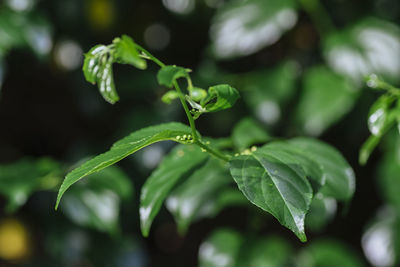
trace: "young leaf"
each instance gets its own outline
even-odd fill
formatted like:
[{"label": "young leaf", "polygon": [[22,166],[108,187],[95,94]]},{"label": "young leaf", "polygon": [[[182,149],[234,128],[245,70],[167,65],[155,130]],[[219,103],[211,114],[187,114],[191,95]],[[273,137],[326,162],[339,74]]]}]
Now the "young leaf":
[{"label": "young leaf", "polygon": [[195,219],[197,214],[204,203],[214,196],[217,190],[223,186],[233,182],[227,169],[217,159],[210,158],[207,163],[197,170],[183,183],[170,194],[166,202],[166,206],[173,215],[178,226],[179,231],[184,234],[191,222]]},{"label": "young leaf", "polygon": [[113,104],[119,100],[115,87],[113,77],[112,64],[116,62],[124,64],[130,64],[140,69],[145,69],[147,65],[145,60],[139,57],[139,54],[132,39],[124,34],[121,38],[115,38],[112,45],[107,46],[103,45],[98,45],[92,48],[85,56],[83,67],[84,74],[87,81],[98,85],[101,94],[106,101]]},{"label": "young leaf", "polygon": [[100,60],[101,54],[105,52],[108,48],[104,45],[97,45],[95,46],[89,50],[89,52],[85,54],[85,58],[82,70],[87,81],[94,84],[97,83],[101,64]]},{"label": "young leaf", "polygon": [[155,171],[151,175],[143,186],[141,191],[140,206],[140,213],[141,229],[143,236],[147,237],[153,220],[160,208],[167,195],[181,178],[195,167],[199,165],[207,159],[208,155],[200,150],[197,146],[178,146],[166,157]]},{"label": "young leaf", "polygon": [[135,46],[134,42],[130,37],[126,35],[122,35],[122,37],[120,38],[114,38],[113,42],[115,46],[115,52],[116,62],[123,64],[129,64],[139,69],[146,69],[147,65],[146,60],[140,57],[138,52]]},{"label": "young leaf", "polygon": [[243,119],[237,124],[233,130],[232,136],[233,142],[235,146],[238,150],[242,150],[247,148],[252,145],[260,143],[264,143],[271,139],[267,132],[252,118],[248,117]]},{"label": "young leaf", "polygon": [[180,67],[173,65],[168,65],[163,67],[158,71],[157,76],[158,83],[165,86],[169,88],[173,88],[173,82],[179,78],[184,78],[188,77],[188,73],[190,70]]},{"label": "young leaf", "polygon": [[326,183],[322,190],[323,195],[334,197],[339,200],[346,201],[351,199],[355,190],[355,179],[354,172],[350,166],[340,153],[334,148],[317,140],[309,138],[295,138],[288,141],[300,149],[307,155],[321,166],[326,177]]},{"label": "young leaf", "polygon": [[181,140],[182,136],[190,135],[191,129],[187,126],[180,123],[172,122],[149,127],[137,131],[115,143],[110,150],[91,159],[69,173],[65,178],[59,190],[57,198],[56,206],[56,210],[64,192],[73,184],[89,174],[99,171],[117,162],[130,155],[140,149],[156,142],[167,140],[172,140],[185,143],[187,141]]},{"label": "young leaf", "polygon": [[116,92],[113,77],[112,64],[114,59],[109,53],[109,48],[103,45],[98,45],[93,47],[89,52],[85,54],[85,58],[83,66],[83,70],[86,80],[94,84],[98,83],[99,90],[104,99],[110,103],[113,104],[119,100],[119,98]]},{"label": "young leaf", "polygon": [[238,91],[234,88],[226,84],[219,85],[213,86],[208,89],[208,96],[201,101],[201,106],[208,112],[214,112],[230,108],[234,105],[236,101],[240,96]]},{"label": "young leaf", "polygon": [[280,223],[294,232],[302,242],[306,242],[306,237],[304,230],[304,222],[305,216],[310,206],[313,193],[310,185],[301,166],[292,158],[274,151],[266,146],[264,146],[251,154],[239,156],[232,158],[230,162],[230,171],[239,188],[250,202],[273,215]]},{"label": "young leaf", "polygon": [[228,229],[220,229],[216,231],[201,244],[199,251],[199,267],[234,267],[240,253],[240,249],[244,241],[239,233],[235,231]]}]

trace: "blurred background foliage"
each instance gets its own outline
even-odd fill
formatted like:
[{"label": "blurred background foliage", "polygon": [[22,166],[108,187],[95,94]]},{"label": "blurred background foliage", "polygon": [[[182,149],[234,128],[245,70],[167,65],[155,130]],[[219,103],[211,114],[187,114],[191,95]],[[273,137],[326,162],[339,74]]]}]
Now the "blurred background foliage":
[{"label": "blurred background foliage", "polygon": [[[2,0],[0,7],[0,266],[332,266],[398,266],[400,259],[400,143],[398,129],[391,129],[365,167],[358,165],[358,151],[368,136],[367,120],[369,107],[381,94],[364,86],[364,76],[373,73],[396,86],[400,86],[400,2],[396,0],[169,0],[156,1],[135,0]],[[116,66],[114,70],[121,100],[115,107],[105,103],[93,85],[86,83],[80,69],[85,51],[97,43],[107,43],[120,34],[130,35],[166,63],[180,65],[193,69],[195,83],[204,87],[217,83],[230,83],[240,91],[242,97],[233,109],[198,119],[200,132],[210,136],[223,137],[233,133],[233,141],[237,147],[247,147],[248,129],[253,129],[251,138],[263,143],[273,136],[288,137],[303,135],[316,136],[333,145],[343,153],[355,170],[357,180],[356,193],[350,205],[345,206],[323,195],[318,196],[313,203],[306,224],[310,242],[302,244],[290,233],[267,215],[241,204],[241,199],[227,192],[220,193],[236,205],[219,212],[219,202],[211,202],[215,210],[207,219],[197,218],[184,236],[180,235],[170,215],[165,208],[156,220],[149,238],[142,238],[139,229],[137,190],[171,147],[171,143],[159,143],[144,149],[115,167],[110,167],[85,179],[66,193],[59,213],[54,211],[56,191],[65,173],[86,156],[104,151],[115,140],[137,129],[166,121],[186,121],[179,105],[166,105],[159,100],[166,91],[157,85],[154,73],[137,71],[125,66]],[[178,187],[173,193],[183,201],[189,196]],[[181,227],[186,228],[188,222],[177,220]]]}]

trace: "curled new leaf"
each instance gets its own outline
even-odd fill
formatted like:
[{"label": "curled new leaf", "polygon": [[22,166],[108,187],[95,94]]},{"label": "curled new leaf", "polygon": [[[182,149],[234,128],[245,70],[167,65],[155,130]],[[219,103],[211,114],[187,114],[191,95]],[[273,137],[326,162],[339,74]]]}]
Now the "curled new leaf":
[{"label": "curled new leaf", "polygon": [[129,64],[140,69],[146,69],[146,61],[140,57],[133,41],[130,37],[124,35],[120,38],[115,38],[112,45],[107,46],[103,45],[98,45],[92,48],[89,52],[85,54],[85,58],[83,66],[83,70],[86,80],[94,84],[97,84],[101,94],[106,101],[113,104],[119,100],[119,98],[115,88],[112,67],[113,63]]},{"label": "curled new leaf", "polygon": [[240,96],[238,91],[234,88],[226,84],[219,85],[213,86],[208,89],[208,96],[201,101],[201,105],[205,110],[205,112],[214,112],[230,108],[232,107]]}]

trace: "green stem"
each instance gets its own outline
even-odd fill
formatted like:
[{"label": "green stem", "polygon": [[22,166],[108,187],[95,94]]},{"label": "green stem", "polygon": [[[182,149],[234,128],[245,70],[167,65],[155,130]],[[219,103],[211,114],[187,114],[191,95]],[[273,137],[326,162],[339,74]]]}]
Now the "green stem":
[{"label": "green stem", "polygon": [[229,156],[224,154],[217,150],[215,150],[211,147],[208,145],[204,143],[200,140],[199,140],[195,143],[198,145],[203,149],[207,151],[209,153],[226,162],[227,162],[231,159],[230,158]]},{"label": "green stem", "polygon": [[191,114],[187,105],[183,94],[176,80],[173,83],[174,87],[177,92],[179,96],[180,101],[183,107],[189,122],[190,126],[192,130],[193,140],[195,142],[197,142],[198,138],[194,120]]},{"label": "green stem", "polygon": [[163,67],[166,65],[158,59],[145,49],[139,45],[135,43],[136,48],[146,55],[148,58],[149,59],[151,60],[161,67]]},{"label": "green stem", "polygon": [[331,32],[337,31],[336,30],[336,28],[324,6],[320,3],[320,0],[298,0],[302,7],[308,14],[315,25],[318,29],[321,35],[325,35]]},{"label": "green stem", "polygon": [[[225,155],[219,151],[215,150],[211,147],[204,143],[199,139],[195,125],[195,122],[193,118],[187,105],[186,101],[177,81],[176,80],[172,83],[179,96],[180,101],[183,107],[189,122],[190,127],[191,127],[193,139],[193,143],[196,144],[209,153],[225,161],[229,161],[229,156]],[[158,59],[145,49],[139,45],[135,43],[137,49],[144,53],[146,58],[151,60],[157,64],[158,66],[163,67],[166,65]],[[190,78],[188,78],[188,87],[192,88],[193,86]]]}]

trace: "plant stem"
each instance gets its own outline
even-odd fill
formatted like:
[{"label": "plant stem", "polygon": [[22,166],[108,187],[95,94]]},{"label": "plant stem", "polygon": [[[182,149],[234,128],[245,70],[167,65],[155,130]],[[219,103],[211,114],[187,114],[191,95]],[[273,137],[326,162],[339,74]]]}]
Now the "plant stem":
[{"label": "plant stem", "polygon": [[302,7],[308,14],[315,25],[318,29],[321,35],[325,35],[331,32],[336,31],[336,28],[324,6],[320,3],[320,0],[298,0]]},{"label": "plant stem", "polygon": [[145,54],[146,54],[147,57],[154,62],[161,67],[163,67],[166,65],[158,59],[145,49],[139,45],[135,43],[136,48]]},{"label": "plant stem", "polygon": [[[229,161],[229,156],[225,155],[219,151],[215,150],[211,147],[200,140],[197,134],[197,131],[195,126],[195,122],[193,118],[187,105],[186,101],[177,81],[176,80],[172,83],[179,96],[180,101],[183,107],[189,122],[192,132],[193,140],[194,144],[196,144],[209,153],[225,161]],[[145,49],[139,45],[135,43],[136,48],[145,54],[146,58],[151,60],[161,67],[166,65],[158,59]],[[188,86],[190,89],[193,87],[192,82],[190,78],[187,78]]]},{"label": "plant stem", "polygon": [[195,142],[197,142],[198,138],[194,120],[190,112],[183,94],[176,80],[173,83],[174,87],[177,92],[179,96],[180,101],[183,107],[189,122],[190,126],[192,130],[193,140]]},{"label": "plant stem", "polygon": [[207,151],[209,153],[226,162],[228,162],[230,158],[229,156],[224,154],[217,150],[215,150],[211,147],[208,145],[204,143],[200,140],[199,140],[195,143],[198,145],[203,149]]}]

